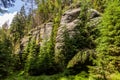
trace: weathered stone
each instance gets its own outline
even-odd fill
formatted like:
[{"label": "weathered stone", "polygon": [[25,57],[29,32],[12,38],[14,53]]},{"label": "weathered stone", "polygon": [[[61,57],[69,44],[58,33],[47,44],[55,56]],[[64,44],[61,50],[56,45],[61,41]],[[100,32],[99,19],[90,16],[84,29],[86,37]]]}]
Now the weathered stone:
[{"label": "weathered stone", "polygon": [[38,43],[42,43],[42,40],[48,40],[50,38],[52,30],[53,24],[54,23],[51,22],[44,24],[33,29],[28,33],[29,35],[30,36],[26,36],[21,40],[21,44],[24,46],[26,46],[29,41],[29,40],[34,39],[36,39],[37,44]]},{"label": "weathered stone", "polygon": [[[55,57],[60,55],[64,55],[60,53],[63,51],[64,51],[65,44],[64,43],[65,39],[64,35],[66,30],[68,33],[68,37],[70,38],[74,38],[75,35],[79,33],[80,33],[78,29],[76,28],[78,24],[80,21],[80,19],[78,19],[81,9],[79,8],[74,8],[76,9],[71,9],[67,11],[63,14],[61,18],[60,25],[58,28],[56,39],[55,48]],[[32,29],[29,33],[29,36],[31,37],[24,37],[21,42],[22,45],[25,46],[26,46],[26,45],[30,39],[31,40],[33,38],[35,38],[37,42],[41,47],[44,42],[45,41],[50,39],[53,28],[53,22],[49,22],[44,24],[43,24],[36,28]],[[91,27],[93,27],[97,25],[100,21],[99,22],[100,18],[99,16],[101,15],[101,14],[95,10],[94,9],[91,9],[87,11],[91,13],[90,16],[90,22],[86,23]]]},{"label": "weathered stone", "polygon": [[68,23],[72,21],[78,17],[80,12],[80,8],[76,8],[78,9],[69,10],[64,13],[61,19],[61,24],[63,24]]},{"label": "weathered stone", "polygon": [[40,37],[42,40],[49,39],[50,38],[53,26],[53,24],[54,23],[50,22],[45,24],[44,25],[42,28],[41,26],[40,35],[41,33]]},{"label": "weathered stone", "polygon": [[[74,9],[66,11],[63,15],[61,19],[60,26],[58,29],[56,40],[55,49],[55,57],[57,57],[57,56],[62,54],[63,52],[61,51],[65,51],[64,48],[65,44],[64,46],[64,42],[65,38],[64,35],[66,32],[65,31],[69,32],[67,33],[69,38],[74,38],[76,34],[79,34],[80,33],[78,29],[77,30],[77,26],[80,21],[80,19],[78,19],[80,12],[81,9],[79,8],[76,9]],[[100,13],[93,9],[91,9],[87,11],[90,12],[90,22],[88,22],[88,25],[91,27],[96,26],[100,21],[100,16],[99,18],[100,14]]]},{"label": "weathered stone", "polygon": [[[58,29],[56,40],[57,44],[56,42],[56,48],[57,46],[59,43],[59,42],[62,43],[64,42],[64,34],[65,30],[69,31],[73,31],[77,24],[78,24],[79,20],[79,19],[76,18],[78,17],[80,12],[80,8],[76,9],[71,10],[73,11],[70,10],[66,11],[63,15],[61,19],[60,26]],[[72,35],[71,33],[70,35]]]},{"label": "weathered stone", "polygon": [[28,36],[26,37],[25,37],[21,40],[21,44],[22,46],[26,46],[29,41],[30,37]]},{"label": "weathered stone", "polygon": [[102,16],[101,15],[98,11],[94,9],[91,9],[87,11],[90,12],[90,18],[94,18]]}]

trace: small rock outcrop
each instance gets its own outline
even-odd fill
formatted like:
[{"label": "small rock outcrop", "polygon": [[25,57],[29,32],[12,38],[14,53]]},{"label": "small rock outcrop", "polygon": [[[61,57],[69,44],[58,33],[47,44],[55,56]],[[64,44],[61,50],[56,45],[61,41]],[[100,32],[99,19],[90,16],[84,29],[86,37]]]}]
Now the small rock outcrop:
[{"label": "small rock outcrop", "polygon": [[42,25],[37,27],[37,28],[31,30],[28,34],[28,36],[25,36],[21,41],[21,45],[23,45],[25,47],[30,40],[35,39],[38,44],[42,44],[43,39],[44,40],[48,40],[50,38],[53,26],[53,23],[51,22],[47,23],[46,23]]}]

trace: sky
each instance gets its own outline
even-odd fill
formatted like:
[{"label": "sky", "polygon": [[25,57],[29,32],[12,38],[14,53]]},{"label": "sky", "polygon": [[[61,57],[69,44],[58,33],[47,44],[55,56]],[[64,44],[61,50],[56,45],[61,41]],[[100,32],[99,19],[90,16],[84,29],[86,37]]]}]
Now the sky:
[{"label": "sky", "polygon": [[25,3],[20,0],[16,0],[15,5],[15,6],[7,9],[8,11],[8,13],[0,14],[0,28],[5,22],[9,23],[7,24],[10,25],[12,21],[12,20],[18,11],[20,11],[21,8],[24,4]]}]

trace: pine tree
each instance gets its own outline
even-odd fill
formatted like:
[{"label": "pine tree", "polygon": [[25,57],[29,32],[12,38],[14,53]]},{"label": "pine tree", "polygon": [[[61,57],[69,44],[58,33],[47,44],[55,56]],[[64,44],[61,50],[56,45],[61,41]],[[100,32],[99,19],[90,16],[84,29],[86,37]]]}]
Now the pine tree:
[{"label": "pine tree", "polygon": [[10,40],[7,34],[7,32],[6,32],[2,29],[0,29],[0,79],[2,79],[11,73],[12,69],[11,71],[12,65],[12,56],[11,58],[12,52],[12,45]]},{"label": "pine tree", "polygon": [[[38,71],[40,71],[37,73],[42,74],[46,74],[51,75],[49,74],[54,74],[56,71],[55,65],[53,57],[54,57],[54,46],[52,42],[51,41],[48,41],[44,42],[44,43],[40,48],[40,50],[38,59],[39,69]],[[59,71],[58,69],[57,71]]]},{"label": "pine tree", "polygon": [[17,13],[17,14],[14,18],[11,25],[10,29],[10,33],[13,39],[13,42],[17,42],[20,41],[20,40],[24,35],[26,23],[25,15],[24,11],[21,11],[25,9],[23,9],[22,8],[20,13]]},{"label": "pine tree", "polygon": [[[37,57],[38,57],[38,53],[39,53],[39,46],[37,46],[37,44],[36,44],[35,39],[34,39],[29,43],[24,53],[26,53],[26,55],[25,56],[23,56],[23,59],[25,59],[26,58],[25,62],[26,61],[26,63],[25,63],[25,72],[28,73],[29,75],[34,75],[37,74],[38,71],[37,69],[38,69],[38,65],[37,65]],[[24,54],[23,55],[24,55]]]},{"label": "pine tree", "polygon": [[102,21],[99,26],[100,34],[100,36],[96,41],[98,45],[96,51],[97,51],[97,55],[96,60],[93,61],[95,61],[95,65],[97,65],[92,68],[92,73],[94,74],[93,76],[101,79],[102,80],[107,80],[110,76],[112,74],[118,71],[117,70],[118,66],[115,65],[120,64],[119,60],[120,58],[120,34],[119,36],[120,32],[120,4],[118,0],[113,1],[115,2],[110,2],[103,15]]}]

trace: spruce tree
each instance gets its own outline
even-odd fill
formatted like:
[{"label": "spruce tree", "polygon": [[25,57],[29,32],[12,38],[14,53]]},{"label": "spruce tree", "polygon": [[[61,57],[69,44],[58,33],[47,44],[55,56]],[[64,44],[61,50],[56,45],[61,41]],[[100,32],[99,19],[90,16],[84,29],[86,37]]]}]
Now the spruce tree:
[{"label": "spruce tree", "polygon": [[[30,43],[30,45],[29,43],[27,47],[29,48],[25,48],[28,50],[24,52],[27,54],[28,55],[26,59],[25,68],[25,73],[26,71],[29,75],[33,75],[37,74],[37,71],[38,67],[37,69],[38,65],[36,65],[37,60],[36,62],[38,56],[39,50],[38,52],[39,47],[37,47],[35,40],[34,38]],[[26,56],[22,57],[25,59],[24,57]],[[28,53],[26,53],[26,52],[27,52]]]},{"label": "spruce tree", "polygon": [[18,12],[17,14],[14,18],[11,24],[10,31],[11,36],[13,40],[13,43],[18,42],[19,42],[22,37],[24,36],[26,23],[26,18],[25,20],[26,17],[24,9],[24,8],[23,6],[21,10],[19,14]]},{"label": "spruce tree", "polygon": [[0,31],[0,80],[7,76],[11,73],[12,69],[11,71],[12,66],[12,62],[11,64],[12,59],[11,54],[12,56],[12,45],[10,40],[7,34],[7,32],[5,32],[2,28]]},{"label": "spruce tree", "polygon": [[92,69],[93,76],[98,78],[102,80],[107,80],[110,75],[116,72],[117,72],[118,66],[115,65],[120,64],[120,37],[120,4],[118,0],[113,1],[115,2],[110,2],[103,15],[102,21],[99,26],[100,34],[100,36],[96,41],[98,45],[96,50],[97,52],[96,58],[98,59],[94,60],[96,67],[95,65]]}]

